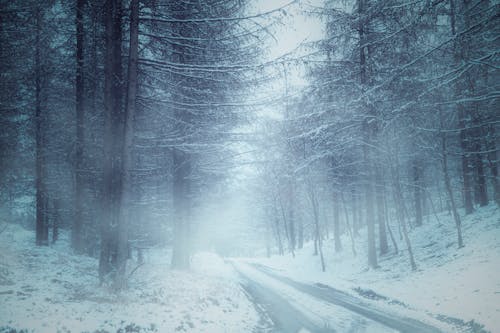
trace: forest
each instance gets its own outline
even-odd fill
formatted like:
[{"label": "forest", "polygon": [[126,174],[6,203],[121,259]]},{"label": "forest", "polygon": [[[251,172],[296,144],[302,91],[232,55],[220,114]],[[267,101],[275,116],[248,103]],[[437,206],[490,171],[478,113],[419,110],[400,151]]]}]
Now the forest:
[{"label": "forest", "polygon": [[500,185],[499,164],[500,128],[500,3],[496,0],[81,0],[0,0],[0,333],[49,332],[492,332],[500,330],[500,264]]}]

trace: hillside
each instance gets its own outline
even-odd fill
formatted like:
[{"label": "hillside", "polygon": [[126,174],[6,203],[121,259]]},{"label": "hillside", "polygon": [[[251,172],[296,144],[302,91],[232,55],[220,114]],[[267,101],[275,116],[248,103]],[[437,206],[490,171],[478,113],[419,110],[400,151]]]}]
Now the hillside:
[{"label": "hillside", "polygon": [[423,226],[412,230],[410,236],[418,267],[416,272],[412,273],[404,243],[393,226],[399,251],[396,255],[392,246],[389,254],[380,258],[378,269],[369,269],[366,259],[365,236],[365,230],[361,230],[359,238],[355,238],[357,255],[352,255],[351,242],[347,235],[342,236],[343,252],[334,253],[333,239],[323,242],[327,271],[322,274],[319,258],[313,256],[313,243],[307,243],[302,250],[297,251],[294,259],[291,254],[252,261],[274,268],[280,273],[301,281],[318,282],[368,298],[380,306],[387,306],[402,312],[425,313],[424,318],[428,316],[446,321],[454,321],[459,318],[472,328],[479,328],[482,324],[487,331],[496,332],[500,329],[500,211],[496,204],[479,209],[473,214],[463,218],[463,231],[465,247],[458,250],[455,226],[451,216],[445,213],[429,218]]}]

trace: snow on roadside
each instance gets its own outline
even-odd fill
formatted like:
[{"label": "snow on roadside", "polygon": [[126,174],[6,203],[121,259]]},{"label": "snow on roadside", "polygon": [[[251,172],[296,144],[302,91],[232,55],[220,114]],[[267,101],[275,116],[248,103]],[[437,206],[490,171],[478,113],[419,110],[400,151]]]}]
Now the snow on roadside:
[{"label": "snow on roadside", "polygon": [[97,260],[88,257],[73,255],[68,245],[67,235],[63,235],[62,240],[51,247],[34,247],[34,233],[15,225],[9,225],[0,236],[0,332],[7,327],[32,330],[37,333],[68,332],[94,332],[98,330],[116,332],[127,327],[131,330],[140,328],[139,332],[252,332],[260,317],[235,279],[231,280],[228,269],[221,264],[208,275],[201,272],[182,272],[169,270],[169,252],[160,250],[153,250],[146,257],[146,264],[137,269],[129,279],[129,289],[116,295],[107,288],[98,286],[97,271]]},{"label": "snow on roadside", "polygon": [[238,276],[234,269],[219,256],[217,254],[209,252],[199,252],[193,256],[192,261],[192,265],[194,272],[207,276],[216,277],[233,281],[237,280]]},{"label": "snow on roadside", "polygon": [[361,237],[356,240],[356,248],[358,255],[354,256],[351,250],[350,240],[346,235],[342,238],[344,250],[340,253],[335,255],[332,240],[324,242],[324,251],[327,263],[327,273],[322,273],[318,257],[312,257],[313,244],[307,244],[302,251],[297,251],[295,259],[290,256],[276,256],[255,260],[251,260],[280,270],[280,274],[305,282],[320,282],[348,292],[357,296],[364,295],[370,297],[379,306],[384,306],[407,315],[421,314],[418,319],[424,320],[430,316],[442,315],[460,319],[472,326],[476,323],[482,324],[487,331],[496,332],[500,327],[500,209],[494,204],[479,209],[473,214],[463,218],[463,232],[465,247],[457,250],[456,232],[453,220],[448,214],[439,214],[438,220],[433,216],[420,227],[414,229],[410,235],[418,267],[418,272],[412,272],[408,262],[407,252],[403,242],[399,238],[396,226],[392,227],[399,246],[399,254],[392,253],[379,259],[380,269],[368,269],[366,261],[366,248],[362,247],[366,235],[362,230]]}]

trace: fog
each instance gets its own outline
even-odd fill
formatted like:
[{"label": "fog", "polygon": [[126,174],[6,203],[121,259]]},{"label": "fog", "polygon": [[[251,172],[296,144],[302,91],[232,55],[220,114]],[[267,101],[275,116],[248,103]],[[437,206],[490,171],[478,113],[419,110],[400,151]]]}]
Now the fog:
[{"label": "fog", "polygon": [[0,333],[43,332],[450,332],[493,332],[499,329],[498,259],[500,255],[499,98],[498,1],[260,0],[108,0],[44,1],[0,1]]}]

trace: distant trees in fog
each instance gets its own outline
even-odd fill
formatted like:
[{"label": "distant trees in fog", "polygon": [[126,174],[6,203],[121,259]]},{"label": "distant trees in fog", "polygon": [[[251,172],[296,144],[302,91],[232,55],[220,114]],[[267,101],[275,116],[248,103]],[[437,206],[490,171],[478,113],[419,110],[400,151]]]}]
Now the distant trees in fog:
[{"label": "distant trees in fog", "polygon": [[[454,216],[457,228],[457,247],[463,247],[459,207],[464,207],[466,214],[470,214],[476,205],[484,206],[493,201],[499,204],[498,165],[498,37],[498,5],[488,1],[419,1],[415,2],[359,0],[355,1],[328,1],[324,8],[304,5],[305,10],[323,20],[327,26],[325,39],[311,45],[309,55],[295,60],[296,65],[308,67],[310,86],[292,101],[286,100],[293,108],[284,108],[283,119],[276,122],[274,134],[280,141],[279,156],[261,169],[264,175],[280,170],[272,186],[262,188],[276,198],[274,208],[267,208],[277,221],[267,220],[279,253],[283,252],[284,234],[289,244],[303,244],[304,238],[313,239],[321,254],[321,240],[333,233],[335,248],[326,251],[343,251],[347,244],[341,244],[340,234],[347,233],[352,241],[351,248],[356,254],[356,243],[366,242],[368,262],[371,267],[378,267],[377,257],[398,249],[398,238],[405,242],[411,268],[416,270],[417,262],[413,255],[409,230],[421,226],[425,217],[447,210]],[[291,222],[296,206],[304,209],[300,224]],[[359,228],[367,226],[367,239],[359,240],[357,236]],[[283,197],[287,202],[288,212],[280,213]],[[321,223],[315,222],[322,209]],[[289,245],[289,251],[293,253],[294,245]],[[289,237],[299,237],[298,242]]]}]

